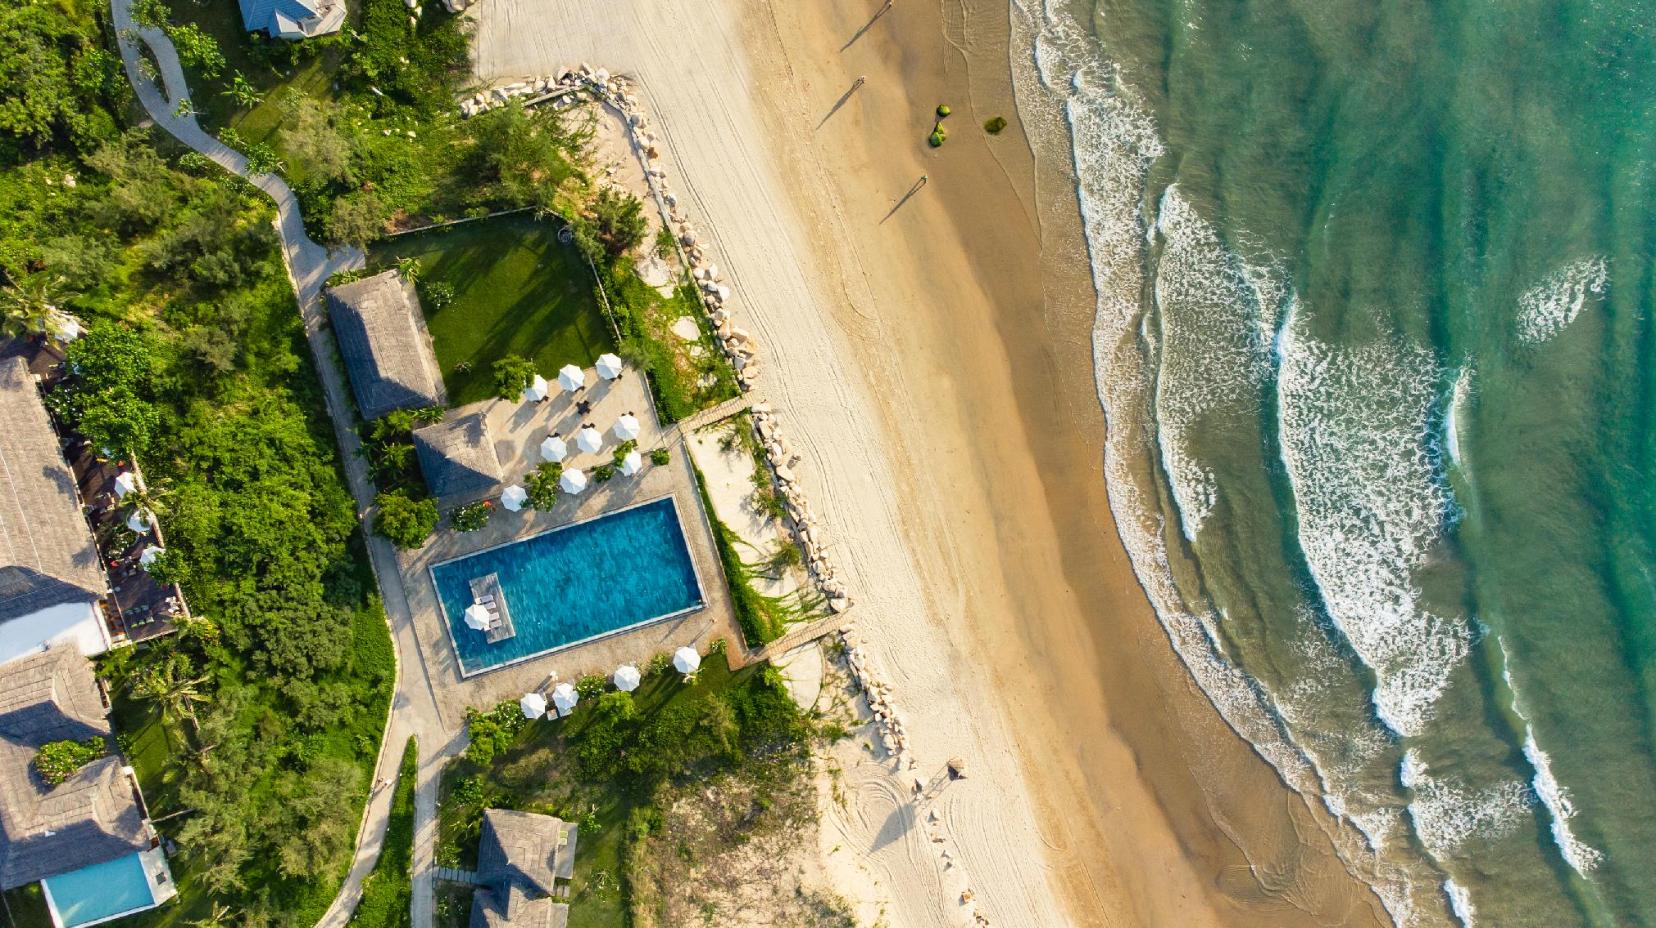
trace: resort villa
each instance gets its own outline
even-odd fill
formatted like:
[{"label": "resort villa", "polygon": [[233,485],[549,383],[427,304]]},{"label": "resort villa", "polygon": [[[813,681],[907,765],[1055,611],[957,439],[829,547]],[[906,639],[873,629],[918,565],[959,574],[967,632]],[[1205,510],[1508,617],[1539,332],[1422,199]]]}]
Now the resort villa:
[{"label": "resort villa", "polygon": [[244,26],[249,31],[264,31],[272,38],[299,39],[337,32],[343,25],[346,14],[345,0],[239,0]]},{"label": "resort villa", "polygon": [[517,811],[484,809],[470,928],[563,928],[568,922],[568,905],[554,899],[568,896],[568,882],[573,876],[577,826],[551,816]]},{"label": "resort villa", "polygon": [[[74,928],[154,906],[174,894],[166,863],[145,814],[135,778],[115,753],[106,702],[87,659],[112,645],[102,605],[110,591],[97,546],[82,509],[75,475],[67,464],[27,363],[20,356],[0,357],[0,891],[42,882],[48,908],[58,928]],[[47,743],[102,741],[97,757],[59,782],[48,782],[34,766],[36,755]]]},{"label": "resort villa", "polygon": [[493,493],[503,478],[502,465],[491,436],[486,414],[482,410],[417,429],[413,432],[414,445],[428,488],[434,497],[444,500],[463,501]]},{"label": "resort villa", "polygon": [[99,603],[110,592],[94,539],[81,508],[75,478],[62,456],[58,436],[50,420],[26,361],[19,357],[0,358],[0,664],[39,651],[51,642],[72,642],[80,653],[89,656],[106,652],[112,643]]},{"label": "resort villa", "polygon": [[443,405],[445,400],[430,337],[413,287],[395,270],[388,271],[327,289],[332,327],[351,382],[361,418],[368,422],[394,411]]}]

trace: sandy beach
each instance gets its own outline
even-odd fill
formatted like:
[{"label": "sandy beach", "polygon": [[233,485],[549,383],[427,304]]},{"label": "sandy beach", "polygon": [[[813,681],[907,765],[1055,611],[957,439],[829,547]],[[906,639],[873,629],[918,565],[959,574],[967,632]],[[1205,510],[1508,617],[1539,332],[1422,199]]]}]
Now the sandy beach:
[{"label": "sandy beach", "polygon": [[[898,3],[878,18],[879,2],[769,5],[757,2],[483,0],[475,7],[477,71],[485,80],[543,74],[584,61],[633,77],[666,145],[665,166],[733,286],[735,314],[766,350],[762,389],[806,459],[799,470],[854,595],[856,632],[880,677],[890,684],[920,765],[905,778],[886,771],[851,778],[847,805],[824,825],[871,879],[865,889],[844,888],[896,928],[962,925],[956,882],[968,873],[978,907],[996,926],[1383,924],[1377,899],[1338,864],[1320,819],[1223,723],[1175,658],[1132,573],[1111,520],[1102,471],[1103,421],[1092,379],[1092,300],[1072,201],[1067,221],[1051,165],[1036,166],[1012,105],[1005,5]],[[973,774],[943,795],[939,823],[960,865],[944,869],[906,799],[913,775],[929,778],[954,755],[969,759]],[[952,105],[950,142],[935,152],[924,145],[934,105]],[[1013,124],[996,138],[978,128],[997,114]]]}]

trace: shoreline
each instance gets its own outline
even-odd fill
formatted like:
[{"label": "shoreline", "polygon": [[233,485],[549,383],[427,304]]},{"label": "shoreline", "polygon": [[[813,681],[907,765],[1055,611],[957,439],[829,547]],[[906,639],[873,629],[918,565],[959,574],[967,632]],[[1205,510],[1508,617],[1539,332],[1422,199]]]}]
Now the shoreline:
[{"label": "shoreline", "polygon": [[[989,774],[949,797],[947,825],[981,891],[979,906],[998,924],[1047,924],[1060,895],[1074,924],[1370,924],[1370,895],[1340,867],[1304,804],[1223,721],[1175,657],[1127,561],[1104,494],[1102,413],[1092,379],[1092,306],[1060,252],[1080,241],[1078,216],[1061,232],[1062,210],[1036,197],[1037,166],[1028,148],[1008,153],[1024,131],[1012,97],[1005,9],[997,38],[993,9],[953,17],[904,2],[869,25],[870,8],[778,10],[737,0],[711,13],[677,3],[597,14],[561,3],[484,0],[478,62],[494,76],[552,71],[558,59],[517,67],[510,56],[594,58],[638,76],[698,221],[715,239],[736,282],[739,318],[750,320],[773,359],[763,381],[805,454],[803,481],[841,545],[861,638],[906,707],[916,752],[930,767],[968,746]],[[865,864],[885,877],[898,925],[955,925],[924,861],[894,860],[911,835],[882,852],[871,836]],[[953,105],[950,142],[935,152],[923,148],[933,105]],[[977,124],[994,114],[1010,118],[1009,130],[988,143]],[[534,16],[549,33],[545,50],[516,18]],[[1280,894],[1261,889],[1252,873],[1287,883]],[[897,199],[922,173],[931,181],[910,200]],[[757,92],[758,113],[727,97]],[[678,86],[687,75],[712,87]]]}]

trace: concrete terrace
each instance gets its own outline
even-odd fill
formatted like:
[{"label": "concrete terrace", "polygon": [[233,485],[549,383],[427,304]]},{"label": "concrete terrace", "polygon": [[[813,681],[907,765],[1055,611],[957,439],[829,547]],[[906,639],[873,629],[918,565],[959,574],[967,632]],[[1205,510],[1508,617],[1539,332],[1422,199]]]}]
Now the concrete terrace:
[{"label": "concrete terrace", "polygon": [[[504,473],[503,486],[519,482],[541,462],[539,443],[555,430],[570,444],[565,466],[591,472],[597,465],[611,462],[618,441],[609,430],[620,415],[631,411],[640,421],[638,447],[645,460],[643,470],[629,478],[618,473],[607,482],[592,481],[580,495],[562,494],[553,510],[509,512],[498,505],[485,529],[467,534],[442,527],[421,550],[398,553],[398,566],[422,660],[440,710],[448,719],[462,719],[467,706],[485,707],[543,687],[552,675],[565,682],[593,673],[608,675],[624,662],[642,663],[655,654],[689,644],[704,652],[715,639],[727,639],[733,653],[741,653],[742,637],[731,606],[711,528],[704,513],[690,461],[677,430],[663,430],[656,419],[642,376],[630,368],[619,381],[601,381],[589,370],[589,385],[577,394],[555,392],[541,404],[491,400],[461,408],[450,415],[484,412]],[[673,497],[707,604],[702,609],[463,678],[430,572],[431,566],[662,497]],[[603,432],[605,443],[598,453],[584,453],[574,446],[574,433],[585,422]],[[663,467],[649,463],[649,451],[668,446],[673,460]],[[576,410],[579,401],[592,404],[585,416]],[[516,615],[519,625],[532,619]]]}]

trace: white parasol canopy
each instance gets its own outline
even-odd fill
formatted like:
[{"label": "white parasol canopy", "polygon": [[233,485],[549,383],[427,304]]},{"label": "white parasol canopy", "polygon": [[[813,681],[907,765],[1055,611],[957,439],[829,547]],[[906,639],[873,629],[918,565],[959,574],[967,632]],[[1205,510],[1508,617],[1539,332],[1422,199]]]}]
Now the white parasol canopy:
[{"label": "white parasol canopy", "polygon": [[117,498],[122,498],[137,489],[137,481],[136,476],[133,472],[127,471],[119,474],[114,480],[113,489]]},{"label": "white parasol canopy", "polygon": [[481,631],[485,630],[491,625],[492,617],[486,607],[479,603],[474,603],[467,607],[464,613],[464,621],[467,626],[475,630]]},{"label": "white parasol canopy", "polygon": [[640,432],[640,424],[638,419],[630,414],[624,414],[618,418],[612,429],[612,434],[620,441],[636,440]]},{"label": "white parasol canopy", "polygon": [[615,669],[615,676],[611,679],[615,680],[615,688],[624,693],[629,693],[638,688],[638,682],[640,678],[638,674],[638,668],[630,664],[623,664]]},{"label": "white parasol canopy", "polygon": [[557,709],[560,716],[568,714],[578,702],[579,696],[573,686],[565,682],[557,685],[554,689],[552,699],[554,705]]},{"label": "white parasol canopy", "polygon": [[579,494],[586,488],[588,480],[584,472],[577,468],[565,469],[559,480],[559,486],[565,492],[572,494]]},{"label": "white parasol canopy", "polygon": [[539,402],[547,397],[549,390],[548,382],[541,375],[537,374],[533,378],[531,384],[522,391],[521,398],[523,402],[528,403]]},{"label": "white parasol canopy", "polygon": [[576,444],[579,449],[587,453],[597,453],[602,447],[603,442],[602,433],[588,425],[582,427],[576,434]]},{"label": "white parasol canopy", "polygon": [[147,570],[165,551],[163,547],[151,545],[145,548],[139,557],[139,565]]},{"label": "white parasol canopy", "polygon": [[544,461],[561,462],[566,458],[568,451],[567,443],[560,437],[553,435],[544,439],[540,446],[540,455]]},{"label": "white parasol canopy", "polygon": [[605,353],[598,358],[595,365],[598,375],[607,380],[614,380],[620,377],[623,369],[623,362],[618,356],[612,353]]},{"label": "white parasol canopy", "polygon": [[142,534],[148,532],[153,524],[153,515],[148,509],[135,509],[126,521],[127,527],[136,533]]},{"label": "white parasol canopy", "polygon": [[48,324],[51,335],[60,342],[65,343],[71,342],[79,338],[84,331],[78,320],[74,317],[66,313],[54,311]]},{"label": "white parasol canopy", "polygon": [[693,673],[700,666],[701,658],[699,654],[694,648],[687,646],[682,646],[675,651],[673,659],[673,665],[680,672],[686,674]]},{"label": "white parasol canopy", "polygon": [[521,485],[513,484],[505,489],[501,495],[501,503],[507,510],[515,512],[521,510],[528,497],[526,490]]},{"label": "white parasol canopy", "polygon": [[585,386],[585,374],[582,369],[572,364],[567,364],[559,370],[558,380],[560,387],[566,392],[573,393]]},{"label": "white parasol canopy", "polygon": [[635,449],[628,452],[623,458],[619,467],[620,473],[624,476],[632,476],[636,474],[641,470],[642,464],[642,458],[639,452]]},{"label": "white parasol canopy", "polygon": [[520,700],[520,708],[526,719],[536,719],[546,714],[547,708],[547,703],[544,697],[538,692],[531,692],[523,695]]}]

